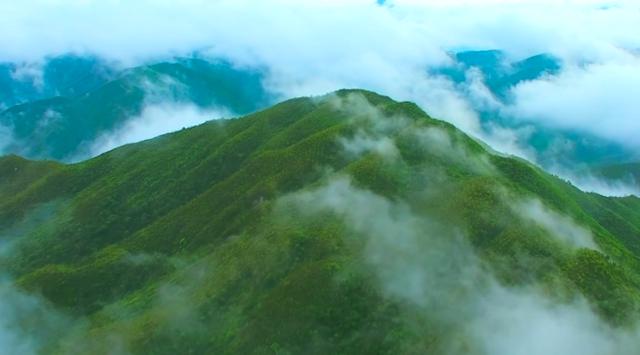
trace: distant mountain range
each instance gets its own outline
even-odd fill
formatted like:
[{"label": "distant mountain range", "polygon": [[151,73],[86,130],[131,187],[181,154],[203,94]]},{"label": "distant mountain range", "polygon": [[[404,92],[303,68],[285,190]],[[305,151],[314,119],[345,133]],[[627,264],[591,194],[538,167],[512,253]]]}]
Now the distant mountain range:
[{"label": "distant mountain range", "polygon": [[16,78],[15,71],[21,70],[7,65],[0,67],[0,82],[4,96],[1,102],[7,106],[17,104],[0,113],[0,126],[8,127],[12,140],[4,146],[4,150],[35,158],[50,158],[62,160],[84,155],[83,149],[96,138],[119,127],[128,119],[140,114],[146,105],[168,102],[193,104],[201,108],[222,108],[234,114],[244,114],[266,106],[273,100],[263,88],[261,74],[250,70],[240,70],[225,62],[209,61],[193,58],[178,58],[169,62],[163,62],[119,71],[95,59],[72,57],[53,58],[43,67],[39,78]]}]

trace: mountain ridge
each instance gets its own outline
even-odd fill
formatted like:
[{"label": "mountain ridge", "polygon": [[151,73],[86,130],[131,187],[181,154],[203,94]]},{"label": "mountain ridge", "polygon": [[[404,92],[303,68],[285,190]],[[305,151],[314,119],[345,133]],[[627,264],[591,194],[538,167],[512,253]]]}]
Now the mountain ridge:
[{"label": "mountain ridge", "polygon": [[[464,323],[448,324],[413,304],[424,299],[405,292],[410,288],[394,286],[409,269],[427,273],[405,285],[420,285],[436,276],[426,271],[433,267],[451,277],[437,278],[437,287],[458,296],[484,292],[485,286],[469,289],[454,280],[466,277],[455,270],[478,259],[489,266],[468,270],[490,285],[492,274],[505,288],[538,285],[552,298],[583,297],[609,326],[626,327],[634,318],[640,303],[640,198],[609,198],[582,191],[523,160],[493,154],[446,122],[431,118],[413,103],[401,102],[365,90],[343,90],[324,96],[289,100],[245,117],[214,121],[116,149],[77,164],[26,163],[15,157],[0,158],[0,173],[2,177],[16,164],[46,164],[35,173],[13,177],[8,189],[0,185],[0,236],[10,242],[11,254],[0,257],[0,266],[16,279],[19,288],[40,295],[58,309],[80,319],[61,339],[47,339],[41,349],[49,353],[87,352],[108,353],[110,344],[99,339],[115,335],[133,353],[211,352],[262,353],[270,351],[351,353],[355,351],[388,352],[428,349],[445,354],[452,341],[480,346],[473,337],[463,336]],[[442,264],[427,265],[421,255],[433,255]],[[460,265],[448,258],[452,253],[463,255]],[[447,336],[447,327],[459,329]]]}]

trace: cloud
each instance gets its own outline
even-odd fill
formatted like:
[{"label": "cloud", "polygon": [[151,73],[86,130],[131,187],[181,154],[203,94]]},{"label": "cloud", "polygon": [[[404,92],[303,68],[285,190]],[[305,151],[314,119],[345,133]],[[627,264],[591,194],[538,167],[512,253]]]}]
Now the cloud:
[{"label": "cloud", "polygon": [[382,157],[391,160],[399,158],[400,153],[396,146],[392,136],[399,131],[410,126],[410,122],[404,117],[388,117],[381,110],[370,103],[363,95],[350,93],[344,97],[335,96],[331,97],[330,102],[334,109],[341,111],[345,111],[348,115],[348,120],[360,127],[352,137],[340,137],[339,142],[347,156],[351,158],[356,158],[368,153],[375,153]]},{"label": "cloud", "polygon": [[559,354],[568,355],[633,354],[640,343],[640,333],[636,330],[617,329],[603,322],[589,307],[584,300],[577,300],[570,303],[562,303],[554,302],[539,291],[531,288],[515,289],[494,285],[487,293],[480,295],[475,306],[474,316],[466,326],[466,330],[480,347],[479,353],[499,355],[530,355]]},{"label": "cloud", "polygon": [[0,126],[0,154],[4,154],[7,148],[13,144],[14,142],[13,134],[13,130],[11,128],[1,125]]},{"label": "cloud", "polygon": [[536,199],[531,199],[510,203],[513,210],[524,220],[529,222],[533,222],[543,228],[554,237],[568,245],[575,248],[589,248],[598,250],[590,231],[576,224],[573,220],[554,211],[545,206],[542,202]]},{"label": "cloud", "polygon": [[[0,266],[0,355],[10,355],[15,354],[34,355],[43,353],[61,337],[66,334],[67,329],[75,323],[76,319],[61,311],[38,294],[29,292],[18,286],[15,279],[9,275],[4,268]],[[0,265],[9,265],[9,261],[19,248],[21,242],[25,241],[24,236],[46,229],[56,228],[52,226],[53,216],[66,206],[66,201],[60,200],[55,200],[37,206],[23,218],[9,228],[0,228]]]},{"label": "cloud", "polygon": [[563,178],[570,180],[571,183],[583,191],[597,193],[606,196],[624,197],[633,195],[640,196],[640,183],[632,177],[625,179],[606,179],[587,172],[583,172],[579,173],[570,171],[563,169],[556,173]]},{"label": "cloud", "polygon": [[340,139],[344,150],[351,156],[361,156],[363,153],[374,152],[381,156],[393,159],[398,157],[399,153],[394,143],[391,139],[385,137],[381,138],[375,138],[364,133],[360,132],[350,139]]},{"label": "cloud", "polygon": [[71,323],[70,318],[57,311],[44,300],[35,295],[29,294],[17,288],[12,281],[3,276],[0,280],[0,316],[0,354],[5,355],[16,354],[33,355],[38,354],[57,337],[62,336],[64,331]]},{"label": "cloud", "polygon": [[[93,156],[98,155],[125,144],[137,142],[148,139],[167,133],[200,124],[207,121],[224,117],[229,117],[227,110],[203,110],[191,104],[163,103],[158,104],[153,104],[145,107],[140,115],[130,118],[120,127],[111,132],[104,134],[93,141],[88,149],[88,155]],[[80,155],[79,159],[85,156]]]},{"label": "cloud", "polygon": [[431,126],[425,126],[407,117],[397,114],[389,115],[368,101],[363,95],[350,93],[345,97],[335,97],[332,102],[336,109],[346,111],[349,115],[349,120],[359,128],[353,137],[341,137],[340,141],[345,152],[352,157],[358,157],[365,153],[373,152],[387,158],[394,159],[401,158],[394,141],[394,136],[401,135],[410,136],[424,152],[446,159],[453,164],[463,165],[477,172],[486,172],[494,170],[485,155],[471,153],[462,145],[456,143],[456,134],[458,139],[464,139],[463,134],[456,131],[448,131],[443,128]]},{"label": "cloud", "polygon": [[613,62],[590,64],[583,67],[569,67],[558,76],[522,83],[513,89],[515,104],[507,109],[511,115],[519,119],[543,124],[544,126],[584,132],[634,148],[640,148],[640,142],[637,138],[640,134],[640,101],[636,100],[640,92],[640,58],[635,57],[623,62]]},{"label": "cloud", "polygon": [[490,174],[495,171],[494,166],[488,161],[488,155],[484,154],[473,153],[460,144],[456,143],[452,136],[458,132],[452,133],[440,128],[430,127],[428,128],[416,129],[413,133],[418,141],[420,146],[428,152],[445,159],[452,165],[460,165],[470,170],[475,173],[482,174]]},{"label": "cloud", "polygon": [[20,82],[28,83],[32,84],[34,88],[38,90],[42,90],[44,86],[44,81],[42,63],[40,62],[23,62],[11,69],[10,75],[11,79]]},{"label": "cloud", "polygon": [[[37,1],[27,3],[6,2],[0,5],[1,13],[10,14],[0,27],[0,39],[4,60],[31,61],[50,55],[72,51],[90,53],[126,62],[137,61],[203,49],[213,56],[227,58],[238,64],[262,66],[270,69],[272,85],[294,95],[323,92],[347,86],[356,86],[374,89],[401,86],[403,81],[424,71],[426,67],[449,62],[446,51],[464,48],[500,48],[516,58],[548,51],[570,61],[616,56],[625,48],[639,48],[640,40],[630,32],[640,15],[631,2],[562,3],[525,1],[507,6],[491,1],[457,3],[393,1],[389,6],[377,6],[374,1],[319,2],[267,1],[257,4],[251,1],[215,1],[188,0],[180,3],[147,0],[121,1]],[[598,5],[621,4],[604,11]]]},{"label": "cloud", "polygon": [[[349,66],[356,71],[363,62],[373,67],[379,59],[407,62],[444,59],[437,48],[476,47],[506,48],[516,55],[526,55],[549,50],[584,55],[585,51],[599,53],[609,44],[631,47],[637,46],[639,39],[630,31],[638,17],[638,5],[631,1],[521,1],[508,3],[492,1],[391,1],[385,7],[368,0],[305,2],[279,0],[256,3],[248,0],[222,1],[187,0],[179,2],[142,0],[127,1],[63,0],[36,0],[29,2],[3,2],[0,8],[7,15],[0,28],[3,59],[32,59],[51,54],[73,51],[86,51],[119,59],[132,59],[207,48],[239,58],[295,64],[291,71],[299,71],[305,59],[311,66],[309,70],[317,69],[317,63],[327,63],[328,58],[336,59],[339,69]],[[359,60],[350,64],[342,60],[350,57]],[[330,67],[322,66],[324,71],[333,71]]]},{"label": "cloud", "polygon": [[443,296],[453,291],[450,287],[458,287],[454,277],[450,277],[450,285],[445,286],[445,279],[436,275],[457,275],[477,271],[463,266],[463,262],[457,262],[472,257],[468,248],[460,248],[464,243],[459,233],[450,231],[443,232],[442,227],[425,216],[419,216],[413,213],[410,206],[401,202],[396,203],[372,192],[354,186],[348,176],[337,176],[318,188],[300,192],[284,197],[279,203],[296,205],[304,215],[312,217],[326,211],[334,213],[343,220],[350,232],[366,240],[364,248],[368,263],[374,267],[385,291],[395,297],[399,297],[421,307],[429,307],[441,302]]}]

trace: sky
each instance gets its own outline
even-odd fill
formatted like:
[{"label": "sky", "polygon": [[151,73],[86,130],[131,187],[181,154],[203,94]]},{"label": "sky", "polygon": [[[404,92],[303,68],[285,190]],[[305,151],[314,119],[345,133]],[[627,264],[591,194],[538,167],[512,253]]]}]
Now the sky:
[{"label": "sky", "polygon": [[[70,53],[97,55],[125,66],[130,66],[196,51],[215,58],[224,58],[240,68],[258,68],[267,71],[266,87],[284,98],[321,94],[345,87],[370,89],[399,99],[415,101],[431,115],[449,121],[500,150],[536,161],[535,153],[521,143],[524,132],[500,129],[488,132],[482,130],[471,98],[448,81],[428,74],[426,69],[452,63],[449,52],[469,49],[501,49],[511,61],[542,53],[548,53],[560,59],[563,68],[559,75],[523,83],[512,90],[513,102],[498,108],[524,123],[531,122],[547,127],[577,131],[611,141],[633,150],[640,148],[640,99],[640,36],[640,2],[629,0],[606,1],[548,0],[386,0],[309,1],[189,0],[178,1],[158,0],[40,0],[20,1],[0,0],[0,61],[38,63],[48,56]],[[480,87],[469,87],[473,94],[483,89],[481,80]]]}]

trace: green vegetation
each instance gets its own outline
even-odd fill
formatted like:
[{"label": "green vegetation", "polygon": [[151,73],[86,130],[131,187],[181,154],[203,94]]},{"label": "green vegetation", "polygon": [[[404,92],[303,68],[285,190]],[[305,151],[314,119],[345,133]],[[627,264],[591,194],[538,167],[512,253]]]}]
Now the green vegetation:
[{"label": "green vegetation", "polygon": [[[0,236],[10,241],[10,252],[1,254],[0,264],[24,290],[42,295],[49,303],[77,321],[58,338],[47,340],[41,350],[49,353],[122,353],[169,354],[238,353],[242,354],[349,353],[446,353],[450,342],[468,343],[463,331],[416,305],[422,301],[402,296],[406,288],[393,286],[401,261],[416,269],[433,267],[427,255],[440,255],[438,260],[460,259],[468,268],[475,264],[455,244],[468,245],[483,273],[490,274],[506,287],[536,286],[553,299],[585,298],[592,309],[612,327],[628,327],[637,317],[640,304],[640,198],[609,198],[584,192],[522,160],[495,155],[447,123],[429,117],[415,105],[364,91],[344,90],[322,97],[293,99],[245,117],[207,123],[120,148],[84,162],[69,165],[29,161],[13,156],[0,158]],[[430,302],[450,302],[473,295],[476,289],[456,291],[459,273],[439,275],[445,295]],[[351,186],[330,196],[331,186]]]}]

